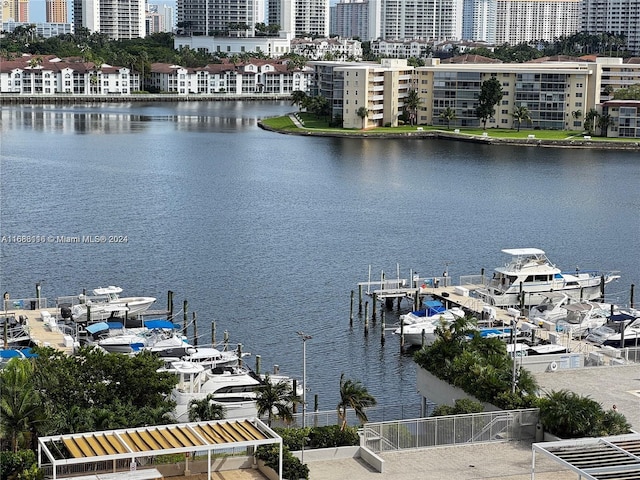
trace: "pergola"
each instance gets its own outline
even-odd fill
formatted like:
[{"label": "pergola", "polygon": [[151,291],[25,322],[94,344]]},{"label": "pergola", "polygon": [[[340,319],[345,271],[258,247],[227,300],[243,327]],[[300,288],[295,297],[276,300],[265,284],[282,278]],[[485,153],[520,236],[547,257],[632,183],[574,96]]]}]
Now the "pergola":
[{"label": "pergola", "polygon": [[578,478],[590,480],[631,480],[640,478],[640,434],[627,434],[617,436],[577,439],[533,444],[532,473],[531,478],[535,479],[535,461],[537,451],[578,474]]},{"label": "pergola", "polygon": [[[71,467],[83,464],[95,464],[99,462],[103,465],[112,465],[110,473],[92,476],[92,478],[113,477],[132,478],[132,470],[136,469],[136,459],[164,455],[183,453],[207,452],[208,466],[208,478],[211,478],[212,453],[235,448],[241,449],[270,444],[279,444],[279,479],[282,479],[282,439],[270,428],[256,417],[249,419],[224,420],[165,425],[107,431],[52,436],[39,438],[38,453],[38,467],[53,465],[53,480],[59,478],[60,467]],[[140,478],[159,478],[148,472],[153,476],[144,476],[142,469],[136,472]],[[127,461],[131,468],[122,468]]]}]

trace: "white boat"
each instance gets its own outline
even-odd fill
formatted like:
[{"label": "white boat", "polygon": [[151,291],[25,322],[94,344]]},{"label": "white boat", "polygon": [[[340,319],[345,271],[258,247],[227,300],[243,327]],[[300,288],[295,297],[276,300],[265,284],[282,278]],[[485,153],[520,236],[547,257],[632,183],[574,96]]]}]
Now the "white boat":
[{"label": "white boat", "polygon": [[535,248],[520,248],[516,249],[503,249],[502,252],[512,257],[503,267],[496,268],[492,279],[486,287],[475,290],[475,294],[482,300],[488,304],[501,307],[516,306],[522,302],[525,306],[537,305],[551,292],[563,292],[576,301],[585,300],[594,300],[602,296],[601,290],[605,284],[617,279],[619,275],[594,271],[581,271],[577,268],[575,272],[569,273],[563,272],[550,262],[543,250]]},{"label": "white boat", "polygon": [[532,307],[529,312],[529,317],[532,323],[537,324],[543,321],[552,323],[556,323],[560,320],[565,318],[567,314],[566,305],[574,302],[574,300],[565,293],[557,292],[553,292],[548,294],[547,294],[542,302]]},{"label": "white boat", "polygon": [[574,338],[579,338],[584,336],[593,330],[606,324],[609,314],[608,305],[595,302],[578,302],[565,306],[566,314],[565,318],[558,320],[556,324],[556,330],[560,332],[567,332]]},{"label": "white boat", "polygon": [[611,346],[615,347],[636,346],[640,345],[640,313],[634,310],[633,314],[625,313],[617,313],[609,317],[609,321],[604,325],[593,330],[587,335],[586,340],[601,346]]},{"label": "white boat", "polygon": [[[147,348],[157,354],[159,358],[165,362],[165,366],[161,369],[164,371],[174,371],[173,364],[177,362],[188,362],[200,364],[206,369],[213,369],[219,367],[233,367],[238,366],[240,359],[236,350],[226,351],[222,351],[212,347],[202,347],[190,345],[186,345],[174,348],[165,348],[159,349],[155,347]],[[243,353],[242,358],[251,354]]]},{"label": "white boat", "polygon": [[118,295],[122,292],[122,288],[115,286],[110,286],[103,288],[97,288],[93,290],[94,297],[88,298],[81,295],[80,298],[81,303],[72,306],[71,309],[72,318],[77,322],[83,322],[87,321],[87,307],[89,307],[91,321],[100,321],[115,317],[122,317],[126,314],[133,317],[146,311],[157,299],[153,297],[121,297]]},{"label": "white boat", "polygon": [[152,320],[143,322],[145,326],[141,328],[125,329],[120,322],[100,322],[88,325],[85,330],[93,337],[89,342],[100,347],[110,353],[136,353],[144,349],[162,350],[160,349],[182,347],[188,344],[186,338],[176,332],[177,327],[170,322],[162,320]]},{"label": "white boat", "polygon": [[422,346],[424,336],[424,346],[430,346],[436,339],[436,329],[443,323],[448,324],[454,321],[458,318],[464,318],[465,312],[460,308],[454,307],[428,317],[417,317],[422,319],[422,321],[403,325],[397,328],[393,333],[397,335],[404,335],[405,343],[414,346]]}]

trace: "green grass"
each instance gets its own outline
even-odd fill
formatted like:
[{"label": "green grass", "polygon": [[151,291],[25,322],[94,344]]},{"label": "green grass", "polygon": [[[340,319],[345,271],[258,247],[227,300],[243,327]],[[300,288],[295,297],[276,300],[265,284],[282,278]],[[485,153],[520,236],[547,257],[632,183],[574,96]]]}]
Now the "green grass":
[{"label": "green grass", "polygon": [[[455,129],[459,130],[459,135],[482,136],[485,131],[489,138],[506,139],[528,139],[528,135],[535,135],[535,139],[546,140],[583,140],[586,132],[555,130],[537,130],[522,128],[519,132],[515,129],[489,128],[485,130],[480,128],[463,128],[451,126],[448,130],[446,126],[433,126],[419,125],[425,132],[434,131],[448,132],[453,134]],[[362,135],[392,133],[401,133],[416,132],[418,126],[403,125],[396,127],[384,127],[370,128],[365,130],[338,128],[329,126],[328,120],[324,118],[316,118],[313,114],[305,112],[297,112],[303,124],[305,129],[321,131],[330,133],[337,132],[352,135]],[[265,125],[278,130],[292,131],[298,129],[288,116],[268,118],[262,121]],[[595,142],[602,141],[637,142],[639,139],[609,138],[592,135],[591,141]]]}]

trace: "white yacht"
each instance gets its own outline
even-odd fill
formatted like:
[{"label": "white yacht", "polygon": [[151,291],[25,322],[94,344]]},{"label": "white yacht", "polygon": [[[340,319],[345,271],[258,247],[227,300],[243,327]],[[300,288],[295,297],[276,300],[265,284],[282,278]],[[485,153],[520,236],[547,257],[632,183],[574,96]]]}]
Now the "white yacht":
[{"label": "white yacht", "polygon": [[[404,334],[404,339],[406,344],[416,346],[423,346],[423,331],[424,333],[424,346],[430,346],[436,339],[436,328],[444,322],[446,324],[452,323],[458,318],[464,318],[465,312],[460,308],[454,307],[427,317],[415,317],[422,320],[400,326],[394,330],[394,334],[399,335]],[[404,318],[400,320],[404,323]]]},{"label": "white yacht", "polygon": [[113,317],[122,317],[126,314],[132,317],[144,312],[156,301],[156,297],[121,297],[118,295],[122,292],[122,288],[115,286],[110,286],[103,288],[97,288],[93,290],[94,297],[88,298],[80,295],[80,303],[71,307],[71,312],[73,319],[77,322],[87,322],[87,307],[89,307],[90,321],[101,321]]},{"label": "white yacht", "polygon": [[125,328],[120,322],[104,322],[92,323],[86,327],[86,332],[92,336],[86,342],[98,346],[110,353],[136,353],[144,349],[149,349],[157,351],[163,349],[183,347],[188,345],[186,337],[178,333],[177,327],[172,322],[161,320],[150,320],[144,322],[145,327],[137,328]]},{"label": "white yacht", "polygon": [[495,269],[492,279],[486,287],[475,290],[475,294],[482,300],[488,304],[501,307],[516,306],[522,302],[525,306],[538,305],[548,293],[553,292],[565,293],[574,300],[594,300],[601,297],[604,285],[620,277],[612,273],[603,273],[596,271],[582,271],[578,269],[574,272],[569,273],[563,272],[550,261],[543,250],[535,248],[520,248],[516,249],[503,249],[502,252],[512,257],[504,266]]},{"label": "white yacht", "polygon": [[556,324],[556,330],[560,332],[567,332],[574,338],[580,338],[586,335],[593,330],[606,324],[609,314],[610,305],[594,302],[578,302],[565,306],[566,314],[565,318],[558,320]]},{"label": "white yacht", "polygon": [[621,348],[625,346],[632,346],[637,347],[640,343],[640,312],[635,311],[628,313],[620,312],[610,316],[608,322],[604,325],[593,330],[587,335],[586,340],[602,346],[611,346]]}]

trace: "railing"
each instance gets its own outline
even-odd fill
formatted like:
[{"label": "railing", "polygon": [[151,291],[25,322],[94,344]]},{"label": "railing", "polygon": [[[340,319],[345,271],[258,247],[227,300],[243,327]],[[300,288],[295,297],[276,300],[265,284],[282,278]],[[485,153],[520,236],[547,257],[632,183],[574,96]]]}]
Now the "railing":
[{"label": "railing", "polygon": [[446,416],[365,424],[362,430],[362,445],[376,452],[392,451],[481,442],[491,442],[534,439],[539,415],[539,409],[523,409],[517,410],[479,413],[475,414]]},{"label": "railing", "polygon": [[[413,405],[386,405],[367,408],[366,413],[368,421],[383,422],[387,419],[395,419],[393,420],[415,418],[421,415],[421,408],[419,404]],[[337,425],[341,422],[338,419],[337,410],[327,410],[329,411],[306,412],[305,425],[317,427],[322,426]],[[293,415],[293,421],[287,424],[279,420],[273,422],[273,426],[299,428],[302,424],[302,413],[297,413]],[[347,424],[359,427],[360,423],[353,409],[347,409]]]},{"label": "railing", "polygon": [[3,300],[3,310],[8,311],[20,309],[33,310],[44,308],[48,308],[48,302],[47,298],[21,298],[19,299],[7,299]]}]

